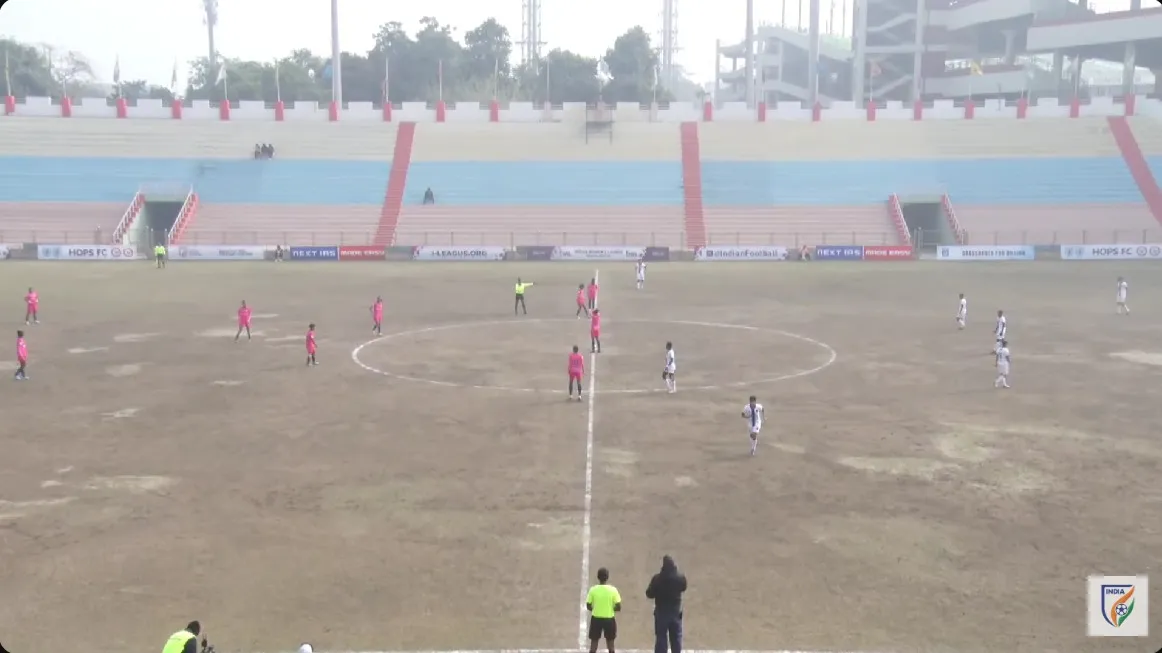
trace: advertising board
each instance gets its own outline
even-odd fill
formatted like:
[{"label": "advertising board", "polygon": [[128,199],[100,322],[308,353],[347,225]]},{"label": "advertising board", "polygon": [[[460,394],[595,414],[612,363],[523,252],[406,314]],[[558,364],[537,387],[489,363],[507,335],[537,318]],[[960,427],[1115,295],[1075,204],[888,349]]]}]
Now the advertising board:
[{"label": "advertising board", "polygon": [[846,261],[856,261],[863,260],[864,256],[864,248],[861,246],[840,246],[820,245],[814,247],[814,259],[821,261],[829,260]]},{"label": "advertising board", "polygon": [[339,247],[293,246],[289,248],[289,255],[291,260],[304,261],[334,261],[338,260],[339,252]]},{"label": "advertising board", "polygon": [[864,246],[863,257],[865,261],[892,261],[911,260],[914,254],[912,246],[903,245],[905,246]]},{"label": "advertising board", "polygon": [[1060,245],[1060,258],[1064,260],[1109,260],[1162,259],[1162,245],[1155,244],[1147,245]]},{"label": "advertising board", "polygon": [[695,249],[695,261],[780,261],[787,260],[788,254],[788,248],[775,246],[706,246]]},{"label": "advertising board", "polygon": [[984,261],[1002,261],[1035,260],[1035,248],[1031,246],[939,246],[937,250],[937,260]]},{"label": "advertising board", "polygon": [[647,247],[619,246],[559,246],[554,248],[552,260],[605,261],[636,261],[643,257],[646,251]]},{"label": "advertising board", "polygon": [[131,246],[105,245],[38,245],[37,250],[37,259],[42,260],[109,261],[132,261],[137,259],[137,250]]},{"label": "advertising board", "polygon": [[266,248],[262,246],[199,245],[170,247],[168,254],[172,260],[185,261],[223,261],[234,260],[238,261],[251,260],[264,261]]},{"label": "advertising board", "polygon": [[543,245],[541,246],[518,246],[517,251],[525,260],[532,261],[548,261],[552,260],[553,255],[555,248],[554,246]]},{"label": "advertising board", "polygon": [[500,246],[459,247],[451,246],[418,246],[413,248],[412,256],[415,261],[499,261],[504,260],[506,249]]},{"label": "advertising board", "polygon": [[664,262],[670,260],[670,247],[653,246],[646,247],[643,256],[644,260],[648,262]]},{"label": "advertising board", "polygon": [[384,261],[386,257],[386,248],[383,246],[340,246],[338,252],[338,261]]}]

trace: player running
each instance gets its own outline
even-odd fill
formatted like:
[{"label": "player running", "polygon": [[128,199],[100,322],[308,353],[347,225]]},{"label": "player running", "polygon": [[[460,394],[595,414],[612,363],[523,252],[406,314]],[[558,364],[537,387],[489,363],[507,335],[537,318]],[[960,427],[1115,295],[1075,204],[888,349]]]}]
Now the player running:
[{"label": "player running", "polygon": [[959,296],[959,300],[956,319],[958,329],[962,330],[965,328],[967,315],[967,301],[964,294],[962,292]]},{"label": "player running", "polygon": [[601,323],[600,313],[599,309],[594,309],[591,316],[591,350],[593,354],[601,353],[600,331]]},{"label": "player running", "polygon": [[382,328],[384,305],[381,297],[378,295],[374,303],[369,309],[373,319],[373,326],[372,331],[378,336],[382,336]]},{"label": "player running", "polygon": [[996,366],[998,374],[996,381],[995,379],[994,387],[999,388],[1011,388],[1008,382],[1008,378],[1010,369],[1010,351],[1007,345],[1007,340],[1002,340],[1000,343],[996,353]]},{"label": "player running", "polygon": [[568,360],[568,368],[569,382],[567,399],[572,401],[574,386],[576,386],[576,395],[577,401],[582,401],[582,384],[585,367],[583,355],[579,353],[579,347],[574,345]]},{"label": "player running", "polygon": [[742,417],[748,420],[749,428],[749,435],[751,442],[751,448],[750,455],[754,456],[756,452],[757,448],[758,437],[760,433],[764,416],[764,410],[762,405],[757,403],[756,397],[752,395],[742,411]]},{"label": "player running", "polygon": [[644,289],[646,270],[646,263],[643,255],[643,257],[636,262],[636,288],[640,290]]},{"label": "player running", "polygon": [[17,331],[16,351],[18,368],[14,375],[14,380],[29,380],[26,369],[28,358],[28,351],[24,336],[24,332],[20,330]]},{"label": "player running", "polygon": [[676,370],[676,366],[675,353],[671,342],[667,342],[665,346],[666,350],[664,372],[663,370],[662,377],[666,385],[668,393],[672,394],[676,392],[676,382],[675,378]]},{"label": "player running", "polygon": [[240,337],[244,330],[247,336],[249,342],[251,339],[251,322],[252,310],[243,299],[240,307],[237,312],[238,328],[235,338],[235,342],[239,341]]},{"label": "player running", "polygon": [[1117,286],[1116,312],[1120,315],[1124,313],[1126,315],[1130,315],[1130,310],[1127,303],[1128,288],[1128,284],[1123,277],[1118,277]]},{"label": "player running", "polygon": [[30,286],[25,297],[26,307],[25,325],[29,325],[30,321],[34,324],[39,324],[38,314],[39,302],[39,297],[37,292]]},{"label": "player running", "polygon": [[993,352],[994,353],[998,352],[1002,345],[1001,343],[1007,338],[1007,319],[1004,314],[1003,310],[997,310],[997,318],[994,330],[995,340],[995,346]]}]

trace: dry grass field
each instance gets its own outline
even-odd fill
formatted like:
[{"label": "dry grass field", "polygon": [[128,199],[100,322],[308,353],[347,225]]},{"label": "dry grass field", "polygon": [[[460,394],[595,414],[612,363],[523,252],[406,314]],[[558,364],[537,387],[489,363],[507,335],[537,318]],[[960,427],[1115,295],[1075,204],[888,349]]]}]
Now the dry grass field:
[{"label": "dry grass field", "polygon": [[[573,293],[594,267],[569,264],[180,264],[155,272],[148,263],[0,263],[1,322],[8,340],[21,327],[23,291],[32,284],[42,295],[43,324],[28,327],[32,380],[0,385],[0,640],[15,653],[64,650],[82,641],[111,653],[155,650],[188,619],[200,618],[220,652],[287,651],[308,640],[321,650],[567,649],[577,645],[583,567],[608,566],[626,601],[619,644],[625,649],[652,647],[652,620],[642,591],[666,552],[690,577],[686,623],[688,649],[939,651],[1146,651],[1159,643],[1086,639],[1084,580],[1091,573],[1156,575],[1162,531],[1162,409],[1162,267],[1151,263],[656,264],[644,291],[634,290],[632,264],[600,263],[605,352],[596,358],[593,402],[564,400],[566,353],[587,340],[587,323],[573,319]],[[1009,314],[1014,389],[994,390],[991,328],[997,307]],[[750,459],[742,406],[752,392],[766,405],[768,421],[757,457]],[[673,340],[679,363],[679,394],[658,393],[664,341]],[[235,308],[245,298],[254,309],[255,340],[233,344]],[[368,307],[378,293],[387,301],[386,337],[371,341]],[[511,286],[517,276],[533,281],[527,317],[513,317]],[[309,321],[319,323],[319,368],[304,367],[303,334]],[[1127,275],[1133,316],[1114,316],[1114,279]],[[969,298],[970,328],[958,333],[953,320],[958,291]],[[1151,629],[1162,635],[1160,602]]]}]

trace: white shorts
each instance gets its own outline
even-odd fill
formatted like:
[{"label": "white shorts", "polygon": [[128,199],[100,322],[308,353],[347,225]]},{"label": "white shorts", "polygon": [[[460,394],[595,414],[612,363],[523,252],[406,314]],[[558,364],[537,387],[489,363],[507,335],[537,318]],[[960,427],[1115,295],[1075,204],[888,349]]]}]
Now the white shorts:
[{"label": "white shorts", "polygon": [[1008,362],[1002,362],[997,364],[998,374],[1003,375],[1008,375],[1009,373],[1010,366]]},{"label": "white shorts", "polygon": [[645,278],[645,275],[641,274],[640,274],[636,276],[638,282],[644,282]]},{"label": "white shorts", "polygon": [[666,366],[663,373],[667,374],[672,375],[676,373],[676,366]]},{"label": "white shorts", "polygon": [[1119,296],[1116,300],[1118,304],[1125,304],[1126,302],[1126,297],[1122,296]]},{"label": "white shorts", "polygon": [[749,434],[752,436],[756,436],[760,435],[761,427],[755,427],[757,428],[753,428],[749,429]]}]

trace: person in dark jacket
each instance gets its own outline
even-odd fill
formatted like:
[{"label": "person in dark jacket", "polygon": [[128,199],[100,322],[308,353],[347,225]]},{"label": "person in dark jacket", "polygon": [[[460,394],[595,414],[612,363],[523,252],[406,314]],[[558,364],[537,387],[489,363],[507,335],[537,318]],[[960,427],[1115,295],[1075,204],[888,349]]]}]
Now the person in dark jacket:
[{"label": "person in dark jacket", "polygon": [[667,653],[667,648],[673,653],[681,653],[683,632],[682,627],[683,614],[682,603],[682,594],[687,590],[687,579],[679,570],[671,557],[667,555],[663,557],[661,571],[653,576],[646,591],[646,597],[653,600],[655,604],[654,616],[655,626],[655,653]]}]

